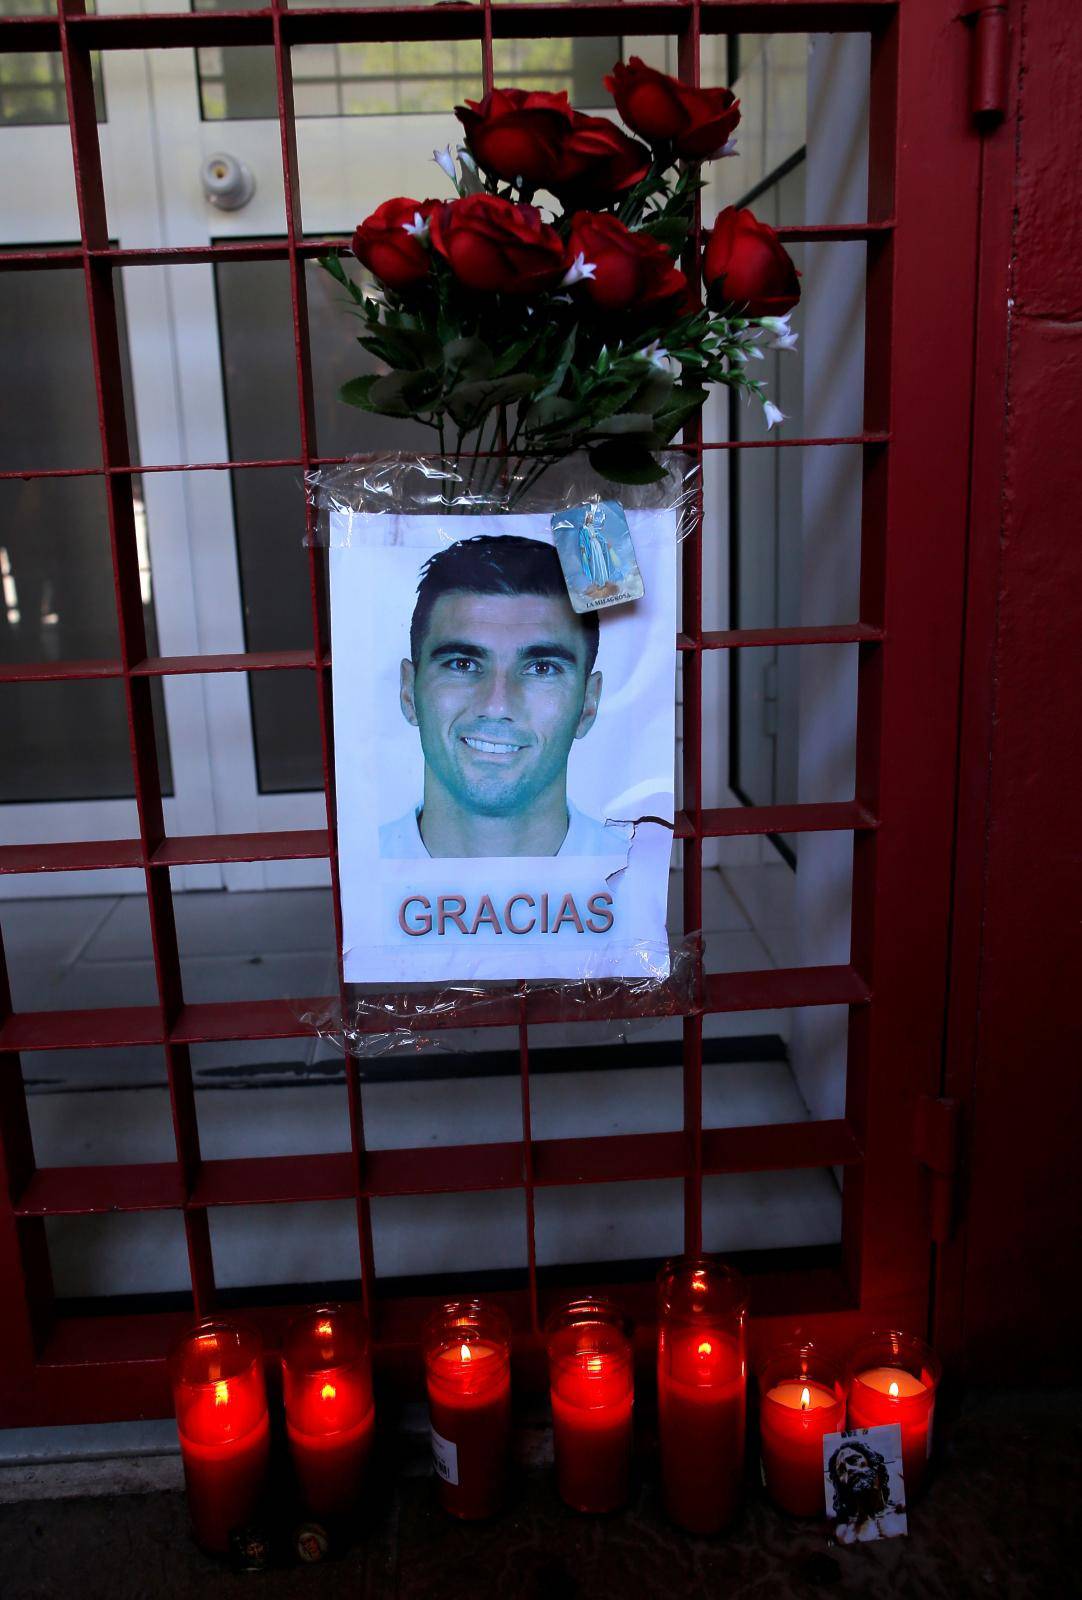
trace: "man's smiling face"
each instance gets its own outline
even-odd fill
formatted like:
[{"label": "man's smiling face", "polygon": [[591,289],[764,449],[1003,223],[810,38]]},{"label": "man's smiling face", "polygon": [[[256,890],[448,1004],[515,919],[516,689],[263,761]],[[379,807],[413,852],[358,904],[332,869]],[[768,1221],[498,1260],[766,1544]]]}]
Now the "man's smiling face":
[{"label": "man's smiling face", "polygon": [[433,606],[416,661],[402,662],[401,702],[405,718],[418,728],[426,764],[454,801],[465,810],[489,817],[509,817],[526,811],[555,782],[561,784],[572,742],[586,733],[596,717],[602,675],[587,671],[587,637],[566,599],[534,594],[500,595],[452,591],[440,595]]}]

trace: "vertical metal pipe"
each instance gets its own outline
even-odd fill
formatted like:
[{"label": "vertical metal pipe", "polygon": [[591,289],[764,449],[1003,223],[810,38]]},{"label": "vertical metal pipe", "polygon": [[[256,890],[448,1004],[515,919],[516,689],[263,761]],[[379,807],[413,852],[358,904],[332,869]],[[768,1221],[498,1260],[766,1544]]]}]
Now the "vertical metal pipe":
[{"label": "vertical metal pipe", "polygon": [[[689,524],[682,545],[682,630],[693,646],[682,654],[683,692],[683,801],[694,835],[683,842],[683,935],[702,930],[702,737],[703,615],[703,460],[701,416],[694,417],[683,427],[684,444],[689,446],[696,479],[685,514]],[[695,1254],[702,1248],[702,1021],[700,988],[695,1012],[684,1019],[682,1031],[683,1092],[686,1163],[684,1186],[684,1249]],[[678,68],[680,79],[696,88],[700,84],[701,20],[699,0],[694,0],[679,39]],[[701,203],[696,195],[693,225],[682,260],[690,282],[699,284],[702,241]]]},{"label": "vertical metal pipe", "polygon": [[[273,0],[272,11],[274,51],[281,147],[302,461],[306,477],[318,452],[312,374],[311,346],[304,259],[297,250],[303,236],[302,207],[290,49],[282,28],[288,13],[282,0]],[[349,1033],[350,999],[343,972],[339,861],[337,848],[331,686],[329,668],[329,620],[326,603],[328,554],[316,541],[316,516],[306,497],[304,520],[308,559],[310,599],[325,800],[330,852],[339,1000],[344,1030]],[[372,1318],[374,1265],[370,1203],[366,1190],[365,1147],[362,1091],[356,1054],[348,1046],[348,1038],[344,1040],[351,1143],[355,1179],[362,1300],[367,1317]]]}]

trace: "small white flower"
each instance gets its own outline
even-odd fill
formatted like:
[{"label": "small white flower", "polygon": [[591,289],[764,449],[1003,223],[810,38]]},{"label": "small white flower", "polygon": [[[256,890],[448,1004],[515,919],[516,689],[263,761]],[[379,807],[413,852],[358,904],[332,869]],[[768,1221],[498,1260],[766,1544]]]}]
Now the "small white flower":
[{"label": "small white flower", "polygon": [[748,359],[747,353],[742,347],[734,346],[726,352],[729,360],[740,365],[745,365]]},{"label": "small white flower", "polygon": [[457,175],[455,161],[449,145],[443,150],[433,150],[433,158],[443,171],[452,181],[457,183]]},{"label": "small white flower", "polygon": [[795,348],[799,337],[791,328],[790,323],[791,312],[779,317],[765,316],[757,320],[762,329],[775,335],[769,347],[776,350],[791,350]]},{"label": "small white flower", "polygon": [[428,241],[429,235],[429,222],[419,211],[414,214],[412,221],[402,224],[403,230],[423,244]]},{"label": "small white flower", "polygon": [[679,364],[661,345],[659,340],[655,340],[647,347],[638,353],[653,366],[662,372],[677,376],[680,370]]},{"label": "small white flower", "polygon": [[459,184],[459,192],[463,197],[484,191],[484,184],[475,161],[468,149],[463,145],[456,147],[461,170],[461,178]]},{"label": "small white flower", "polygon": [[764,400],[763,405],[763,409],[764,415],[768,429],[779,423],[785,419],[785,415],[771,400]]},{"label": "small white flower", "polygon": [[738,155],[737,142],[735,138],[731,138],[715,153],[712,159],[721,159]]},{"label": "small white flower", "polygon": [[753,344],[746,347],[746,354],[754,359],[765,360],[764,352],[757,346]]},{"label": "small white flower", "polygon": [[560,287],[570,287],[579,282],[586,279],[594,279],[596,272],[596,263],[587,263],[583,252],[578,252],[572,264],[561,280]]}]

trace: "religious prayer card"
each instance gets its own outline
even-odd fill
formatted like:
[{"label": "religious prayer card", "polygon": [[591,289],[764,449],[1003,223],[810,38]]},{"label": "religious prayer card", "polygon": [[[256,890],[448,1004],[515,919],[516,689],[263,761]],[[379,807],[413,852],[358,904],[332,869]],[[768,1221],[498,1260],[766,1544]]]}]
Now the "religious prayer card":
[{"label": "religious prayer card", "polygon": [[606,547],[586,552],[604,586],[634,583],[639,595],[628,603],[578,612],[572,608],[550,515],[331,515],[330,560],[335,751],[345,979],[351,983],[668,976],[666,907],[674,815],[677,509],[621,510],[590,535]]},{"label": "religious prayer card", "polygon": [[835,1535],[839,1544],[863,1543],[906,1535],[907,1522],[900,1425],[895,1423],[828,1434],[823,1439],[826,1514],[835,1522]]},{"label": "religious prayer card", "polygon": [[623,507],[616,501],[591,501],[553,515],[552,526],[572,608],[579,614],[628,603],[644,596],[644,585]]}]

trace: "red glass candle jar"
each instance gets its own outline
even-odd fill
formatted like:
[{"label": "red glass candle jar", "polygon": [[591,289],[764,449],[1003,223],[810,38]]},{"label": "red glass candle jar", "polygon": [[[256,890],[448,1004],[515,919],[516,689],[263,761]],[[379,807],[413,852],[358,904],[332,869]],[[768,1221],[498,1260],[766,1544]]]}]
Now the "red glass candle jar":
[{"label": "red glass candle jar", "polygon": [[364,1317],[355,1308],[335,1305],[310,1310],[290,1323],[283,1345],[283,1392],[290,1448],[301,1496],[308,1511],[316,1518],[336,1518],[349,1512],[359,1501],[374,1434],[374,1413],[369,1345]]},{"label": "red glass candle jar", "polygon": [[581,1512],[600,1513],[616,1509],[627,1501],[630,1476],[634,1376],[630,1320],[614,1305],[600,1298],[574,1301],[551,1315],[546,1324],[558,1492],[567,1504]]},{"label": "red glass candle jar", "polygon": [[730,1523],[739,1503],[744,1466],[746,1411],[746,1342],[747,1294],[741,1276],[713,1257],[680,1257],[666,1263],[658,1274],[658,1401],[663,1497],[668,1516],[687,1531],[702,1535],[716,1533]]},{"label": "red glass candle jar", "polygon": [[942,1369],[937,1355],[918,1338],[890,1329],[874,1333],[857,1345],[849,1360],[847,1379],[847,1415],[850,1428],[864,1428],[897,1422],[901,1429],[903,1466],[907,1502],[912,1500],[923,1486],[932,1449],[935,1400]]},{"label": "red glass candle jar", "polygon": [[815,1345],[808,1343],[784,1345],[770,1354],[759,1372],[761,1461],[768,1494],[778,1506],[796,1517],[825,1516],[823,1437],[845,1428],[846,1401],[844,1379],[836,1363]]},{"label": "red glass candle jar", "polygon": [[464,1519],[481,1519],[498,1512],[506,1496],[510,1434],[510,1323],[501,1309],[481,1300],[446,1303],[431,1315],[425,1327],[423,1346],[430,1413],[433,1457],[441,1504],[450,1513]]},{"label": "red glass candle jar", "polygon": [[197,1541],[210,1552],[224,1554],[230,1550],[230,1534],[243,1528],[252,1519],[265,1485],[270,1439],[261,1342],[255,1330],[223,1322],[206,1321],[183,1336],[170,1355],[169,1368],[193,1529]]}]

